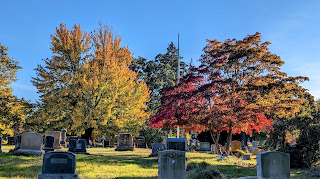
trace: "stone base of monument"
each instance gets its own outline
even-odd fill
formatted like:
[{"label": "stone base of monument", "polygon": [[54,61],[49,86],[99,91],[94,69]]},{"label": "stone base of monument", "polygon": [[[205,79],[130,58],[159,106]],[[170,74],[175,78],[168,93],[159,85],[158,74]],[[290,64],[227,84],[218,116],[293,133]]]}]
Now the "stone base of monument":
[{"label": "stone base of monument", "polygon": [[23,149],[19,149],[15,151],[17,152],[16,153],[19,155],[36,155],[40,156],[44,154],[46,152],[43,150],[33,150]]},{"label": "stone base of monument", "polygon": [[134,151],[134,147],[132,146],[116,146],[118,147],[114,150],[117,151]]},{"label": "stone base of monument", "polygon": [[52,151],[54,151],[54,148],[43,147],[42,150],[46,151],[44,152],[46,153]]},{"label": "stone base of monument", "polygon": [[79,179],[78,174],[38,174],[38,179]]}]

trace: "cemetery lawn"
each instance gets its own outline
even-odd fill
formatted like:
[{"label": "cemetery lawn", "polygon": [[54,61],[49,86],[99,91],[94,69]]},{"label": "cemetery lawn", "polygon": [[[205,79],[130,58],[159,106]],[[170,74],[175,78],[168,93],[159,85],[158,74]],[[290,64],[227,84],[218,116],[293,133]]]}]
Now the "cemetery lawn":
[{"label": "cemetery lawn", "polygon": [[[147,157],[151,153],[151,149],[135,149],[135,151],[129,151],[121,152],[114,151],[114,148],[88,148],[87,151],[90,155],[80,154],[76,154],[76,173],[78,173],[80,179],[85,178],[123,178],[130,179],[145,178],[143,179],[152,178],[157,178],[158,174],[158,168],[157,157]],[[0,153],[0,178],[37,178],[38,173],[41,173],[42,157],[30,156],[15,156],[8,152],[15,147],[12,145],[3,145],[2,147],[3,153]],[[202,152],[193,153],[188,151],[186,155],[187,159],[187,163],[197,163],[206,162],[218,169],[222,173],[224,177],[229,178],[248,176],[256,176],[256,156],[251,156],[251,161],[245,161],[233,156],[230,157],[230,161],[226,162],[217,162],[216,159],[217,155],[209,154]],[[306,178],[303,170],[291,170],[291,175],[293,179],[298,178]],[[61,151],[65,151],[68,149],[61,149]]]}]

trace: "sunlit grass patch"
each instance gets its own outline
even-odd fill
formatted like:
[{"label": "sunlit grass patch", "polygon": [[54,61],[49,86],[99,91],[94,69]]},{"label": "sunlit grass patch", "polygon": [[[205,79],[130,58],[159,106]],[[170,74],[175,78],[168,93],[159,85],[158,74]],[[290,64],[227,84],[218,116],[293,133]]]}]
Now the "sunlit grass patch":
[{"label": "sunlit grass patch", "polygon": [[[87,151],[90,154],[76,154],[76,173],[78,173],[80,178],[92,178],[96,179],[113,178],[124,178],[128,179],[137,178],[158,178],[158,161],[157,157],[149,157],[152,149],[137,149],[134,151],[115,151],[114,148],[88,148]],[[234,156],[230,156],[230,161],[217,161],[217,154],[209,154],[205,152],[186,152],[187,164],[192,163],[199,163],[206,162],[224,176],[232,177],[256,176],[256,156],[252,155],[250,160],[243,160]],[[1,149],[5,152],[0,154],[0,178],[37,178],[37,176],[41,171],[42,162],[43,156],[16,156],[11,153],[6,153],[15,147],[4,145]],[[304,170],[291,170],[293,178],[303,178]],[[67,148],[63,148],[58,151],[67,151]]]}]

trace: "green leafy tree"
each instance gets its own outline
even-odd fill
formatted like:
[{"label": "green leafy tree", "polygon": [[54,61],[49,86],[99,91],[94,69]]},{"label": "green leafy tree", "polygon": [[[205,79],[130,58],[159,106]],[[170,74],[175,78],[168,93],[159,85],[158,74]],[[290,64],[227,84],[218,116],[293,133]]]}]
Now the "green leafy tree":
[{"label": "green leafy tree", "polygon": [[[155,58],[155,60],[148,60],[144,58],[140,57],[134,60],[132,64],[130,65],[130,69],[137,72],[139,80],[145,81],[149,89],[150,93],[150,100],[147,104],[149,113],[154,116],[160,107],[161,101],[160,102],[161,96],[160,92],[162,88],[167,87],[174,86],[176,82],[178,65],[178,50],[172,41],[168,46],[166,54],[158,54]],[[161,129],[149,128],[149,120],[147,120],[143,128],[139,134],[145,136],[146,141],[150,147],[151,142],[158,142],[162,140],[165,133],[165,131]],[[187,70],[187,65],[182,61],[180,61],[180,75],[183,76]],[[182,57],[179,58],[182,59]]]}]

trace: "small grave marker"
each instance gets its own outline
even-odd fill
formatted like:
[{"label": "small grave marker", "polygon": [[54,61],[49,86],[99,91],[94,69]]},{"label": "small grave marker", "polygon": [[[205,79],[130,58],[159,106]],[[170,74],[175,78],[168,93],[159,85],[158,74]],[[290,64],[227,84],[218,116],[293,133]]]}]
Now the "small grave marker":
[{"label": "small grave marker", "polygon": [[184,138],[168,138],[167,141],[167,149],[170,150],[177,150],[186,151],[186,139]]},{"label": "small grave marker", "polygon": [[152,154],[151,152],[150,156],[157,156],[159,151],[163,151],[167,148],[165,148],[165,144],[161,143],[152,143]]},{"label": "small grave marker", "polygon": [[45,143],[43,149],[45,152],[52,151],[54,151],[54,146],[53,148],[54,142],[54,137],[52,136],[46,136],[45,139]]},{"label": "small grave marker", "polygon": [[60,143],[61,137],[61,133],[58,131],[49,131],[47,132],[46,132],[45,136],[53,136],[54,138],[54,146],[53,144],[54,149],[61,149]]},{"label": "small grave marker", "polygon": [[70,139],[69,142],[69,147],[68,151],[75,153],[86,153],[86,140],[84,139],[80,139],[78,140],[74,139]]}]

